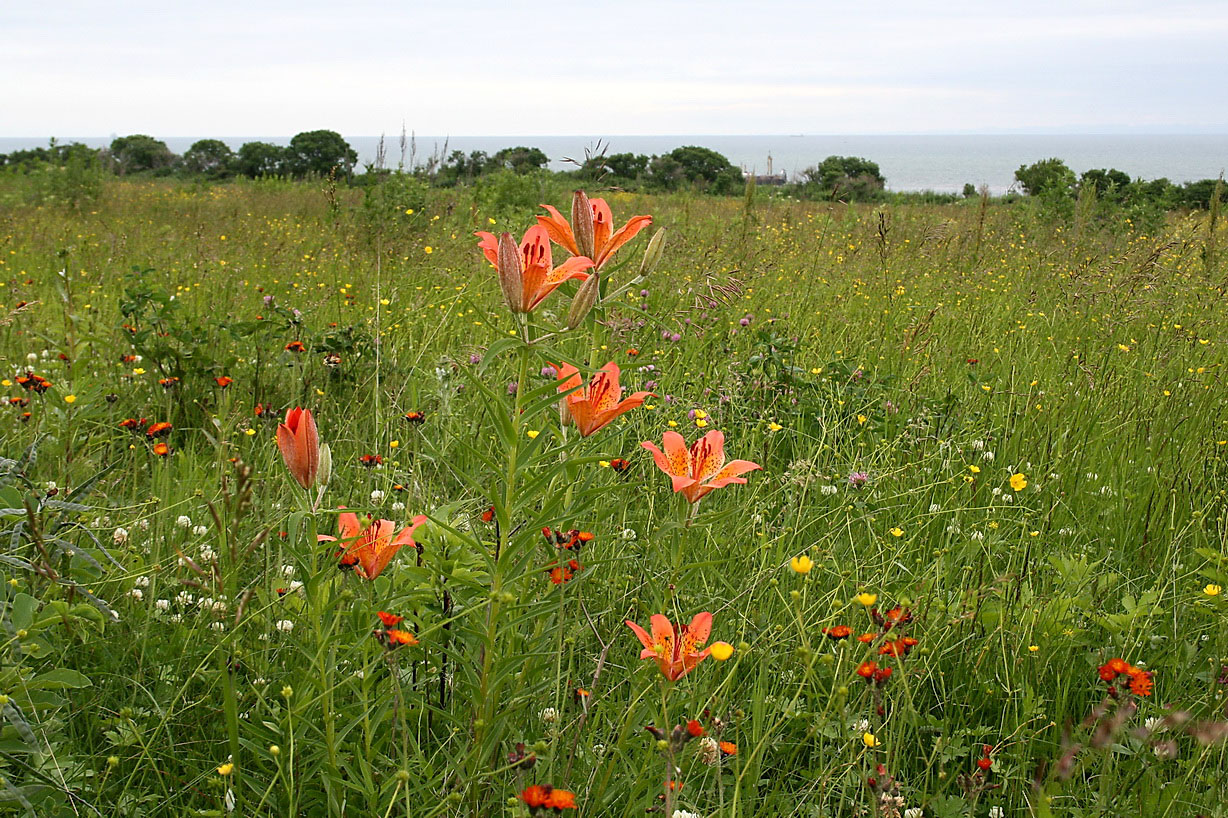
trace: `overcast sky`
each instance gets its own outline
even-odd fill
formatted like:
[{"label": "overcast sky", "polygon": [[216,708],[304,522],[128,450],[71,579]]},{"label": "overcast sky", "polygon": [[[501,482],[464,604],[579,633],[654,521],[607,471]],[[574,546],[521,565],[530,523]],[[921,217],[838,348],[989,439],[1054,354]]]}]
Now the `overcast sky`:
[{"label": "overcast sky", "polygon": [[1067,0],[940,2],[758,0],[754,2],[635,0],[554,3],[276,0],[135,0],[0,0],[0,136],[95,136],[141,132],[162,136],[278,136],[321,127],[353,135],[411,130],[430,135],[667,134],[1058,132],[1228,132],[1228,1],[1163,2]]}]

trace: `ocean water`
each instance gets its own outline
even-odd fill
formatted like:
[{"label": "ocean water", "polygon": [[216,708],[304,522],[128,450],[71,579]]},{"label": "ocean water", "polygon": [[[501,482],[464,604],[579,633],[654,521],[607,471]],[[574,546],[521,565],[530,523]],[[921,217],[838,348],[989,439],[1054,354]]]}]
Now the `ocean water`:
[{"label": "ocean water", "polygon": [[[1114,167],[1144,179],[1166,178],[1179,182],[1215,177],[1228,170],[1228,134],[1132,135],[905,135],[619,136],[599,140],[606,153],[663,154],[681,145],[700,145],[724,154],[738,167],[761,174],[785,172],[793,177],[830,155],[855,155],[877,162],[891,190],[957,192],[967,183],[986,185],[996,195],[1007,191],[1012,185],[1014,171],[1021,165],[1050,157],[1062,158],[1074,171]],[[571,136],[444,137],[416,136],[412,156],[419,164],[432,155],[457,150],[494,152],[505,147],[524,145],[541,148],[550,158],[553,170],[570,168],[567,158],[583,160],[586,152],[598,149],[597,137]],[[346,136],[364,164],[375,160],[379,136]],[[0,153],[47,144],[46,138],[0,138]],[[395,166],[402,160],[398,134],[386,138],[386,165]],[[286,145],[289,136],[277,137],[218,137],[235,148],[253,139]],[[163,139],[174,152],[182,153],[200,137],[175,137]],[[60,142],[79,141],[97,148],[109,144],[111,137],[61,138]]]}]

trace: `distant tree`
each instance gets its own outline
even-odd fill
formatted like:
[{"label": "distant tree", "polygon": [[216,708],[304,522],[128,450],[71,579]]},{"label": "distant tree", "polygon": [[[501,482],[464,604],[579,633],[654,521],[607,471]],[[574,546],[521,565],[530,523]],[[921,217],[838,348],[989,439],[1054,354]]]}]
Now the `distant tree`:
[{"label": "distant tree", "polygon": [[962,190],[962,194],[964,198],[973,198],[978,195],[976,187],[971,183],[965,183]]},{"label": "distant tree", "polygon": [[648,166],[651,179],[656,186],[671,190],[684,182],[716,194],[731,194],[741,190],[744,182],[741,172],[723,155],[710,149],[697,146],[684,146],[649,161]]},{"label": "distant tree", "polygon": [[1228,203],[1228,186],[1224,186],[1216,179],[1204,179],[1185,183],[1180,189],[1179,201],[1182,206],[1194,209],[1208,209],[1217,189],[1219,190],[1221,203]]},{"label": "distant tree", "polygon": [[860,157],[832,155],[825,158],[822,162],[803,171],[803,177],[806,185],[817,189],[824,198],[864,201],[876,198],[884,189],[886,180],[877,163]]},{"label": "distant tree", "polygon": [[463,180],[471,180],[499,166],[484,151],[474,151],[467,155],[462,150],[453,150],[441,165],[437,177],[438,183],[444,186],[454,185]]},{"label": "distant tree", "polygon": [[667,154],[660,156],[654,156],[649,160],[648,171],[648,178],[653,187],[666,190],[672,190],[686,182],[686,177],[680,162],[671,155]]},{"label": "distant tree", "polygon": [[1073,192],[1076,181],[1075,173],[1059,158],[1050,158],[1027,165],[1019,166],[1014,175],[1027,195],[1044,195],[1067,196]]},{"label": "distant tree", "polygon": [[351,175],[358,158],[357,154],[341,135],[332,130],[318,130],[296,134],[291,140],[286,152],[288,168],[291,174],[299,177],[311,175],[327,176],[336,168],[337,175],[347,177]]},{"label": "distant tree", "polygon": [[193,143],[183,156],[183,166],[190,173],[202,175],[214,179],[226,178],[234,173],[235,154],[227,144],[217,139],[205,139]]},{"label": "distant tree", "polygon": [[173,167],[178,157],[169,149],[165,143],[147,135],[138,134],[115,138],[112,142],[109,151],[118,173],[122,175],[133,173],[167,171]]},{"label": "distant tree", "polygon": [[649,157],[641,154],[623,153],[608,155],[604,161],[604,166],[612,176],[629,180],[638,179],[647,173],[649,162]]},{"label": "distant tree", "polygon": [[1094,190],[1098,196],[1119,199],[1124,195],[1132,180],[1128,173],[1115,169],[1091,169],[1081,174],[1079,181],[1080,190],[1087,188]]},{"label": "distant tree", "polygon": [[236,171],[250,178],[278,175],[286,172],[286,149],[280,146],[269,143],[256,141],[243,144],[238,151],[235,162]]},{"label": "distant tree", "polygon": [[492,161],[498,167],[509,169],[519,174],[527,173],[545,168],[549,160],[546,154],[538,148],[532,147],[518,146],[516,147],[502,149],[494,154]]}]

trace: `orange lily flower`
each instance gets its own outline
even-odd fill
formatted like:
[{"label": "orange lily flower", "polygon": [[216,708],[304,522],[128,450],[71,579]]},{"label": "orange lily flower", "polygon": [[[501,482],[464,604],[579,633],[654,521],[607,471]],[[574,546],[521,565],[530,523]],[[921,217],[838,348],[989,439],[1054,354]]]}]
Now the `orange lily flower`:
[{"label": "orange lily flower", "polygon": [[373,580],[385,569],[397,552],[406,545],[416,546],[413,537],[415,530],[428,520],[425,515],[414,516],[409,525],[393,536],[395,525],[392,521],[380,519],[372,521],[367,527],[363,528],[357,516],[351,512],[344,512],[339,517],[340,538],[318,534],[318,542],[341,542],[347,546],[341,557],[343,565],[354,564],[355,574],[364,579]]},{"label": "orange lily flower", "polygon": [[623,390],[620,384],[620,369],[614,362],[610,362],[595,373],[588,385],[578,390],[582,382],[577,367],[567,363],[556,366],[559,392],[571,392],[565,398],[565,404],[582,437],[590,436],[624,413],[643,404],[646,397],[655,393],[643,391],[636,392],[625,399],[621,399]]},{"label": "orange lily flower", "polygon": [[563,282],[573,279],[585,280],[589,277],[585,271],[594,265],[590,258],[578,256],[569,259],[557,268],[553,266],[550,243],[546,228],[535,226],[528,229],[518,249],[511,234],[506,232],[497,238],[489,232],[481,231],[475,233],[481,240],[478,245],[489,262],[496,267],[506,302],[514,313],[529,313]]},{"label": "orange lily flower", "polygon": [[305,410],[297,407],[287,411],[285,422],[279,425],[276,431],[276,440],[288,469],[296,481],[305,489],[309,489],[315,482],[319,466],[320,450],[317,427],[310,410]]},{"label": "orange lily flower", "polygon": [[654,659],[667,679],[675,681],[683,677],[709,655],[710,649],[698,650],[709,638],[712,625],[712,613],[704,611],[696,615],[688,625],[674,626],[666,616],[659,614],[651,616],[651,635],[634,622],[626,619],[625,624],[631,628],[644,647],[640,655],[640,659]]},{"label": "orange lily flower", "polygon": [[657,466],[671,478],[674,491],[682,493],[690,503],[695,503],[711,491],[732,484],[745,484],[747,480],[737,475],[762,468],[758,464],[744,460],[725,461],[723,432],[713,430],[698,440],[688,450],[684,438],[675,431],[666,431],[663,437],[664,453],[650,442],[642,442],[640,446],[652,452]]},{"label": "orange lily flower", "polygon": [[[647,215],[634,216],[629,221],[616,231],[612,229],[612,210],[602,198],[588,199],[583,191],[576,191],[573,200],[573,222],[585,219],[587,223],[577,223],[576,230],[557,209],[549,205],[542,205],[551,215],[536,217],[539,225],[545,228],[551,240],[570,252],[574,256],[588,256],[594,260],[593,269],[600,270],[624,244],[652,223],[652,217]],[[589,241],[591,235],[591,247],[585,246]]]}]

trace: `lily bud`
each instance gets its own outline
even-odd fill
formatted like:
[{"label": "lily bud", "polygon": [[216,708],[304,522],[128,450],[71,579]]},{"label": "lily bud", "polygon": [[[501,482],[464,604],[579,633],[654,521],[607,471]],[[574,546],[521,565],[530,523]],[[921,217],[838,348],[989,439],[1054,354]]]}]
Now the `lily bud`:
[{"label": "lily bud", "polygon": [[323,486],[327,486],[331,478],[333,464],[330,446],[326,443],[320,445],[317,479],[319,485]]},{"label": "lily bud", "polygon": [[589,199],[584,191],[578,190],[574,192],[572,206],[572,226],[577,248],[581,257],[596,258],[594,251],[594,220],[592,208]]},{"label": "lily bud", "polygon": [[512,312],[522,312],[523,284],[523,273],[519,247],[510,233],[504,231],[499,238],[498,247],[497,266],[500,284],[505,300]]},{"label": "lily bud", "polygon": [[594,272],[581,284],[572,302],[567,318],[566,326],[568,330],[573,330],[581,324],[596,303],[599,293],[600,282],[598,273]]},{"label": "lily bud", "polygon": [[665,243],[664,239],[666,230],[662,228],[655,233],[646,248],[639,273],[640,277],[646,277],[655,271],[662,257]]}]

